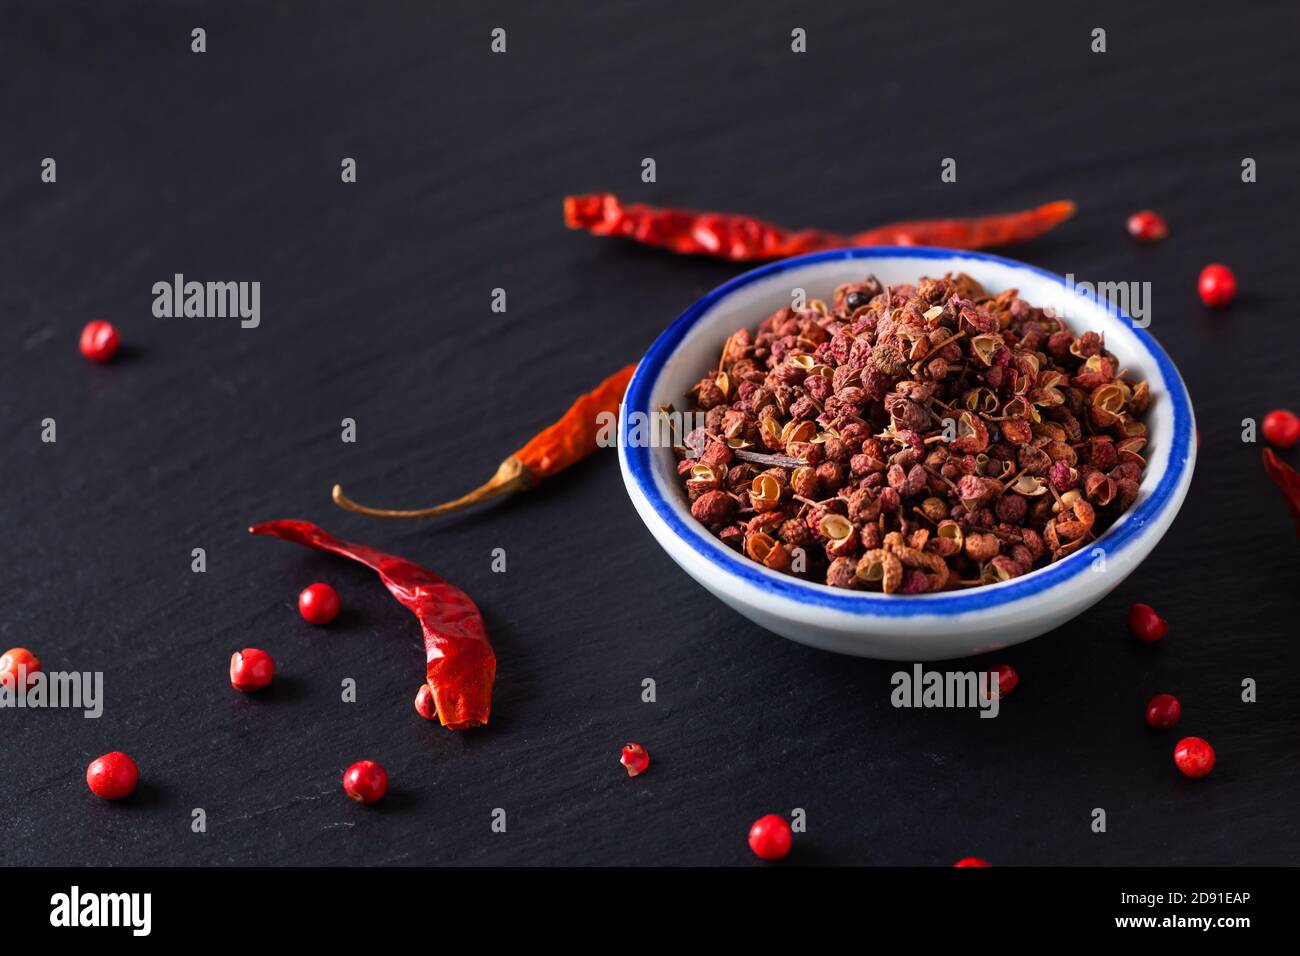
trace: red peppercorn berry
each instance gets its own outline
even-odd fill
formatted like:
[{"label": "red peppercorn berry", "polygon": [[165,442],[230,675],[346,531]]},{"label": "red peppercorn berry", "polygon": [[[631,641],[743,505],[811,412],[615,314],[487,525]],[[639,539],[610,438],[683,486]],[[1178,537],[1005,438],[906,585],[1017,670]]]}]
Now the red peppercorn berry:
[{"label": "red peppercorn berry", "polygon": [[1263,418],[1262,429],[1265,439],[1271,444],[1280,448],[1288,448],[1300,441],[1300,417],[1288,410],[1277,409],[1270,412]]},{"label": "red peppercorn berry", "polygon": [[310,623],[317,625],[327,625],[339,615],[341,604],[337,593],[332,586],[322,583],[314,583],[300,592],[298,604],[301,616]]},{"label": "red peppercorn berry", "polygon": [[0,656],[0,685],[16,688],[20,678],[25,680],[26,686],[30,687],[34,683],[36,674],[42,669],[39,661],[28,649],[19,647],[10,649]]},{"label": "red peppercorn berry", "polygon": [[415,709],[420,716],[428,720],[433,720],[437,718],[436,706],[431,688],[427,682],[420,686],[414,701]]},{"label": "red peppercorn berry", "polygon": [[387,788],[387,773],[381,765],[371,760],[362,760],[351,765],[343,774],[343,787],[347,795],[354,800],[366,804],[376,803],[385,795]]},{"label": "red peppercorn berry", "polygon": [[779,860],[787,855],[791,847],[792,835],[789,823],[781,816],[774,814],[769,814],[756,821],[750,828],[748,841],[753,853],[765,860]]},{"label": "red peppercorn berry", "polygon": [[1139,640],[1145,642],[1156,642],[1162,640],[1168,632],[1168,622],[1157,614],[1150,606],[1140,603],[1136,603],[1131,606],[1127,618],[1127,622],[1130,632]]},{"label": "red peppercorn berry", "polygon": [[[1010,664],[1000,664],[990,669],[989,691],[992,697],[1002,698],[1011,692],[1018,683],[1018,673]],[[997,676],[997,690],[993,690],[992,676]]]},{"label": "red peppercorn berry", "polygon": [[650,760],[647,752],[643,746],[637,743],[627,743],[622,749],[620,761],[626,769],[629,776],[634,777],[645,771],[649,767]]},{"label": "red peppercorn berry", "polygon": [[1127,230],[1132,237],[1143,242],[1155,242],[1166,238],[1169,230],[1165,220],[1157,213],[1151,210],[1142,210],[1131,214],[1127,221]]},{"label": "red peppercorn berry", "polygon": [[1175,763],[1184,774],[1193,778],[1204,777],[1210,773],[1215,763],[1215,753],[1213,747],[1204,739],[1197,737],[1187,737],[1179,741],[1175,747],[1174,756]]},{"label": "red peppercorn berry", "polygon": [[1235,275],[1228,267],[1218,263],[1207,265],[1200,274],[1198,282],[1199,294],[1205,305],[1214,308],[1223,308],[1235,298],[1237,287]]},{"label": "red peppercorn berry", "polygon": [[1159,694],[1152,697],[1146,705],[1146,721],[1149,726],[1158,729],[1167,729],[1174,726],[1179,720],[1181,713],[1181,704],[1175,696],[1168,694]]},{"label": "red peppercorn berry", "polygon": [[272,680],[275,668],[273,658],[265,651],[253,648],[246,648],[233,654],[230,663],[230,678],[232,686],[237,690],[248,692],[259,690],[269,685]]},{"label": "red peppercorn berry", "polygon": [[138,769],[134,761],[122,752],[111,752],[95,759],[89,765],[86,772],[86,779],[89,789],[97,796],[106,800],[117,800],[127,797],[135,790],[138,780]]},{"label": "red peppercorn berry", "polygon": [[82,354],[91,361],[104,362],[111,360],[118,350],[120,342],[119,333],[111,323],[103,320],[95,320],[85,326],[80,336],[79,347]]},{"label": "red peppercorn berry", "polygon": [[976,857],[968,857],[957,860],[953,865],[955,867],[975,867],[986,868],[992,866],[986,860]]}]

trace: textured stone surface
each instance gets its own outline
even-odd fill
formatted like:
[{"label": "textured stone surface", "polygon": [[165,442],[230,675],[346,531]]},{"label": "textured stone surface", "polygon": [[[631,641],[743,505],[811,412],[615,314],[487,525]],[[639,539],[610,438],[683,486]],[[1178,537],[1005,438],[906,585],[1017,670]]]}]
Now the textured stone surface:
[{"label": "textured stone surface", "polygon": [[[735,15],[706,5],[414,4],[333,4],[299,15],[282,3],[116,4],[111,14],[37,3],[5,13],[0,188],[6,238],[0,285],[6,348],[0,391],[4,484],[0,647],[28,645],[50,669],[104,670],[109,700],[99,721],[66,712],[0,712],[0,860],[6,863],[520,863],[749,864],[744,832],[758,815],[802,806],[809,817],[790,862],[940,864],[974,853],[998,863],[1289,863],[1297,858],[1297,540],[1239,422],[1297,402],[1294,347],[1296,83],[1286,9],[1199,11],[1143,24],[1132,4],[1075,16],[1043,6],[964,5],[930,21],[919,6],[751,4]],[[650,201],[760,213],[780,223],[852,230],[903,218],[993,212],[1068,196],[1081,205],[1076,221],[1011,255],[1080,279],[1152,281],[1155,333],[1189,381],[1204,438],[1196,480],[1178,523],[1150,560],[1107,600],[1063,629],[1003,656],[1021,676],[999,719],[890,707],[890,665],[838,658],[783,641],[742,620],[689,581],[656,546],[627,503],[613,454],[603,454],[522,498],[434,524],[387,524],[341,513],[327,499],[334,480],[368,503],[417,506],[460,494],[600,377],[639,355],[671,318],[739,268],[565,232],[560,197],[603,188]],[[423,669],[418,626],[362,568],[244,533],[249,522],[295,516],[428,564],[481,602],[501,662],[491,728],[457,736],[418,719],[411,702]],[[150,286],[178,272],[197,279],[262,281],[262,324],[152,318]],[[105,806],[85,791],[85,763],[112,748],[134,755],[143,781],[132,801]],[[279,668],[272,692],[252,698],[229,689],[227,658],[245,645],[270,650]],[[378,807],[355,807],[340,791],[342,768],[365,756],[387,766],[392,790]],[[1243,291],[1231,310],[1211,315],[1198,304],[1194,278],[1210,260],[1234,266]],[[93,317],[113,320],[127,343],[114,365],[93,367],[76,352],[79,329]],[[297,590],[317,579],[335,584],[346,608],[335,625],[317,630],[296,615]],[[1172,765],[1173,742],[1184,733],[1209,738],[1220,760],[1209,779],[1188,781]],[[1124,613],[1134,599],[1152,603],[1171,623],[1164,645],[1143,647],[1125,635]],[[1173,238],[1147,249],[1124,235],[1125,215],[1146,206],[1166,215]],[[1180,696],[1184,719],[1171,733],[1144,727],[1144,701],[1158,691]],[[625,739],[646,744],[654,764],[632,781],[617,763]],[[1087,52],[1092,26],[1108,28],[1109,54]],[[492,27],[508,28],[508,55],[487,53]],[[357,157],[360,183],[339,184],[341,157]],[[1260,183],[1240,183],[1241,157],[1258,158]],[[788,52],[794,26],[809,30],[809,55]],[[190,28],[208,29],[208,54],[189,53]],[[42,157],[58,159],[58,184],[38,182]],[[489,312],[492,288],[508,289],[508,314]],[[1259,703],[1239,701],[1242,678],[1259,680]],[[339,442],[341,418],[357,419],[358,443]],[[1092,808],[1107,809],[1109,833],[1089,832]],[[343,678],[358,680],[359,703],[339,702]],[[644,156],[657,159],[658,184],[638,180]],[[939,182],[945,156],[958,158],[958,183]],[[58,420],[57,445],[39,442],[44,417]],[[208,573],[190,573],[193,547],[207,548]],[[658,704],[640,703],[642,678],[657,680]],[[208,833],[190,833],[192,808],[206,809]],[[507,809],[508,833],[489,831],[495,807]],[[508,573],[490,572],[495,547],[507,549]]]}]

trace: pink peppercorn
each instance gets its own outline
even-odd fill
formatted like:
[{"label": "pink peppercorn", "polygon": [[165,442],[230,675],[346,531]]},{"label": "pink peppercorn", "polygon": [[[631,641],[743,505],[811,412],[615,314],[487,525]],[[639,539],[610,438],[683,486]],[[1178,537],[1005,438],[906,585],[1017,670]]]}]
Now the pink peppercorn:
[{"label": "pink peppercorn", "polygon": [[235,689],[246,692],[257,691],[271,684],[275,668],[273,658],[265,651],[253,648],[246,648],[233,654],[230,663],[230,681]]},{"label": "pink peppercorn", "polygon": [[437,718],[436,704],[430,685],[426,682],[420,686],[414,701],[415,709],[420,716],[428,720],[433,720]]},{"label": "pink peppercorn", "polygon": [[1218,263],[1207,265],[1200,274],[1198,282],[1198,290],[1203,303],[1212,308],[1221,308],[1226,306],[1236,297],[1237,283],[1234,273],[1227,267]]},{"label": "pink peppercorn", "polygon": [[93,760],[89,765],[86,772],[86,780],[89,788],[96,796],[106,800],[117,800],[127,797],[135,790],[138,780],[138,769],[134,761],[127,755],[121,752],[111,752]]},{"label": "pink peppercorn", "polygon": [[1197,737],[1187,737],[1179,741],[1175,748],[1174,759],[1180,771],[1191,778],[1200,778],[1209,774],[1215,765],[1216,756],[1213,747],[1204,739]]},{"label": "pink peppercorn", "polygon": [[120,342],[119,333],[111,323],[103,320],[96,320],[87,324],[82,331],[79,342],[80,351],[88,359],[101,363],[110,361],[118,350]]},{"label": "pink peppercorn", "polygon": [[645,771],[650,763],[648,753],[643,746],[637,743],[631,742],[622,747],[620,761],[625,768],[629,776],[634,777]]},{"label": "pink peppercorn", "polygon": [[775,814],[769,814],[756,821],[750,829],[748,839],[750,847],[756,855],[765,860],[778,860],[784,858],[791,848],[792,836],[790,825],[783,817]]},{"label": "pink peppercorn", "polygon": [[1162,640],[1168,632],[1168,623],[1162,618],[1148,605],[1140,603],[1136,603],[1131,606],[1127,619],[1128,626],[1132,634],[1140,641],[1149,643]]},{"label": "pink peppercorn", "polygon": [[1288,410],[1278,409],[1270,412],[1265,416],[1261,424],[1261,429],[1265,438],[1269,443],[1281,448],[1288,448],[1294,446],[1300,439],[1300,417]]},{"label": "pink peppercorn", "polygon": [[1145,719],[1149,726],[1158,729],[1167,729],[1173,726],[1178,722],[1181,712],[1181,706],[1179,701],[1175,696],[1168,694],[1159,694],[1152,697],[1146,705]]},{"label": "pink peppercorn", "polygon": [[350,798],[364,804],[371,804],[377,802],[385,795],[388,783],[386,771],[380,764],[370,760],[362,760],[351,765],[345,772],[343,778],[343,788]]},{"label": "pink peppercorn", "polygon": [[[1011,692],[1018,683],[1018,673],[1010,664],[999,664],[992,668],[989,673],[997,677],[997,689],[996,696],[1002,698]],[[990,679],[990,691],[992,691],[992,683]]]},{"label": "pink peppercorn", "polygon": [[1151,210],[1142,210],[1131,215],[1127,222],[1127,230],[1132,237],[1142,242],[1155,242],[1166,238],[1169,231],[1165,220],[1157,213]]},{"label": "pink peppercorn", "polygon": [[41,670],[41,663],[27,648],[13,648],[0,655],[0,685],[15,687],[21,677],[28,688],[36,681],[36,676]]},{"label": "pink peppercorn", "polygon": [[298,603],[301,616],[310,623],[317,625],[325,625],[331,623],[340,614],[341,604],[337,591],[327,583],[314,583],[306,588],[300,593]]}]

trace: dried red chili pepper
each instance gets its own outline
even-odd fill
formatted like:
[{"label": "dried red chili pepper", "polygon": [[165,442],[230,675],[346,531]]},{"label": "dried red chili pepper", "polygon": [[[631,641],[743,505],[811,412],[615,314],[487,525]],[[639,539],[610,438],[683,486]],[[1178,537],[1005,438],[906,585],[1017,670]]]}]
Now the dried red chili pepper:
[{"label": "dried red chili pepper", "polygon": [[294,520],[266,522],[249,528],[251,534],[275,537],[348,558],[374,570],[395,599],[414,614],[421,624],[427,655],[426,679],[432,690],[438,717],[443,725],[455,731],[488,724],[496,663],[479,609],[465,593],[428,570],[408,560],[368,547],[341,541],[310,522]]},{"label": "dried red chili pepper", "polygon": [[1298,536],[1300,536],[1300,474],[1279,459],[1271,449],[1265,448],[1262,454],[1264,467],[1269,476],[1279,488],[1285,497],[1288,508],[1296,522]]},{"label": "dried red chili pepper", "polygon": [[635,367],[635,362],[606,378],[593,390],[579,397],[559,420],[538,434],[519,450],[502,462],[490,480],[462,497],[431,507],[413,510],[379,509],[360,505],[348,498],[338,483],[333,487],[332,496],[335,503],[346,510],[374,517],[395,519],[424,518],[447,514],[496,497],[524,490],[578,462],[595,451],[600,427],[597,417],[606,412],[616,414]]},{"label": "dried red chili pepper", "polygon": [[601,193],[564,198],[565,224],[572,229],[584,229],[596,235],[618,236],[685,254],[705,254],[736,261],[775,259],[837,247],[881,245],[930,245],[964,249],[975,249],[1023,242],[1043,234],[1072,216],[1076,207],[1071,201],[1058,201],[1027,210],[974,218],[904,221],[849,235],[810,229],[791,231],[749,216],[654,207],[643,204],[624,205],[614,194]]}]

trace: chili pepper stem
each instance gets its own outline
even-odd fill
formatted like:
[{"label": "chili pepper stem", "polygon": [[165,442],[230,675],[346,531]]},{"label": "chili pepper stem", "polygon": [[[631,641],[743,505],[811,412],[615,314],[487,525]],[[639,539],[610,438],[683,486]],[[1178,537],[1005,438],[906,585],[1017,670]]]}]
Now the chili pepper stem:
[{"label": "chili pepper stem", "polygon": [[332,496],[334,503],[345,510],[373,517],[392,519],[416,519],[434,517],[463,509],[487,500],[526,489],[532,484],[532,479],[522,460],[513,455],[503,461],[492,478],[481,486],[458,498],[432,507],[410,510],[372,508],[358,504],[347,496],[339,484],[333,485]]}]

